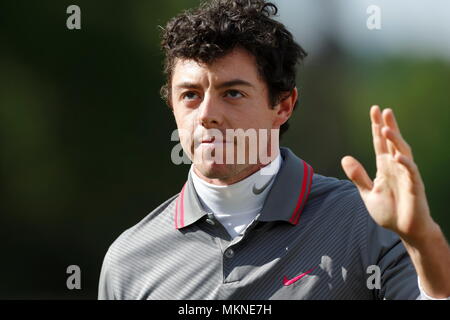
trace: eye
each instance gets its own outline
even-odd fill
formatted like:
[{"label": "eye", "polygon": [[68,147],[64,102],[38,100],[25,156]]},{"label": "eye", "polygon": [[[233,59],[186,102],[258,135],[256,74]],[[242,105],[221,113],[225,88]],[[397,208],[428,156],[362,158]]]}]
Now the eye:
[{"label": "eye", "polygon": [[199,95],[196,93],[192,91],[188,91],[188,92],[183,93],[182,98],[184,100],[193,100],[199,98]]},{"label": "eye", "polygon": [[240,98],[244,96],[240,91],[236,90],[228,90],[227,92],[226,90],[225,96],[230,98],[235,99]]}]

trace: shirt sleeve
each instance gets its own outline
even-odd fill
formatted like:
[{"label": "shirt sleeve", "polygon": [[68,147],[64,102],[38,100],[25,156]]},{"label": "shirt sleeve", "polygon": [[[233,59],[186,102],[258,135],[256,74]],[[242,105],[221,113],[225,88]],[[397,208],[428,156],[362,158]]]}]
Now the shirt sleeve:
[{"label": "shirt sleeve", "polygon": [[420,292],[419,300],[450,300],[450,297],[444,298],[434,298],[426,294],[421,285],[420,281],[420,277],[417,277],[417,281]]},{"label": "shirt sleeve", "polygon": [[110,250],[108,250],[103,261],[102,267],[100,275],[98,290],[98,300],[114,300],[116,299],[114,294],[112,280],[112,271],[110,258]]},{"label": "shirt sleeve", "polygon": [[379,270],[380,276],[379,286],[373,289],[374,299],[400,300],[407,300],[420,299],[420,291],[418,285],[416,271],[412,263],[411,259],[398,235],[395,233],[378,225],[367,212],[366,248],[367,250],[367,267],[372,266]]}]

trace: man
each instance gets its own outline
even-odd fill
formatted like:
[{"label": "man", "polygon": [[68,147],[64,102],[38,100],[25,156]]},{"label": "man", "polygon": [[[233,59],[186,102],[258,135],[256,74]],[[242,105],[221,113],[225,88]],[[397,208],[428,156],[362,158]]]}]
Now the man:
[{"label": "man", "polygon": [[277,12],[275,6],[262,0],[217,0],[202,4],[197,10],[185,12],[171,20],[164,29],[162,44],[166,54],[167,83],[162,92],[173,112],[184,150],[193,161],[186,183],[179,193],[162,204],[135,226],[123,233],[109,248],[103,264],[99,287],[99,299],[439,299],[450,297],[450,249],[439,227],[431,218],[421,178],[409,147],[401,135],[392,110],[381,111],[376,105],[370,111],[377,168],[376,178],[372,181],[362,166],[352,157],[342,158],[343,169],[353,183],[315,174],[311,166],[287,149],[278,147],[278,130],[283,134],[297,101],[295,82],[296,63],[307,55],[284,26],[270,17]]}]

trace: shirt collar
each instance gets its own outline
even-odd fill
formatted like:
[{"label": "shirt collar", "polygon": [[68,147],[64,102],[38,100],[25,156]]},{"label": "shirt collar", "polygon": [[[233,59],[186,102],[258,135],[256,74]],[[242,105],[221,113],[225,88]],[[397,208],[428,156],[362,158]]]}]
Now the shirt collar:
[{"label": "shirt collar", "polygon": [[[280,150],[283,161],[282,165],[276,177],[260,214],[257,219],[260,221],[285,221],[295,225],[298,223],[300,216],[309,196],[311,190],[312,178],[314,173],[312,167],[303,160],[297,157],[290,149],[281,147]],[[197,195],[190,174],[176,201],[174,218],[175,228],[178,229],[191,225],[207,214],[203,209]]]}]

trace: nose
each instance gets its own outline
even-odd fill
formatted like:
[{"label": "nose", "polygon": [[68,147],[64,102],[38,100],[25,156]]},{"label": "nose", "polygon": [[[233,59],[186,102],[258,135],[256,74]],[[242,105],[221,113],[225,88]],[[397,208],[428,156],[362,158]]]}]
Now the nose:
[{"label": "nose", "polygon": [[199,124],[206,128],[217,128],[221,126],[223,121],[223,115],[220,106],[219,102],[215,100],[212,96],[207,94],[204,98],[199,107],[198,120]]}]

